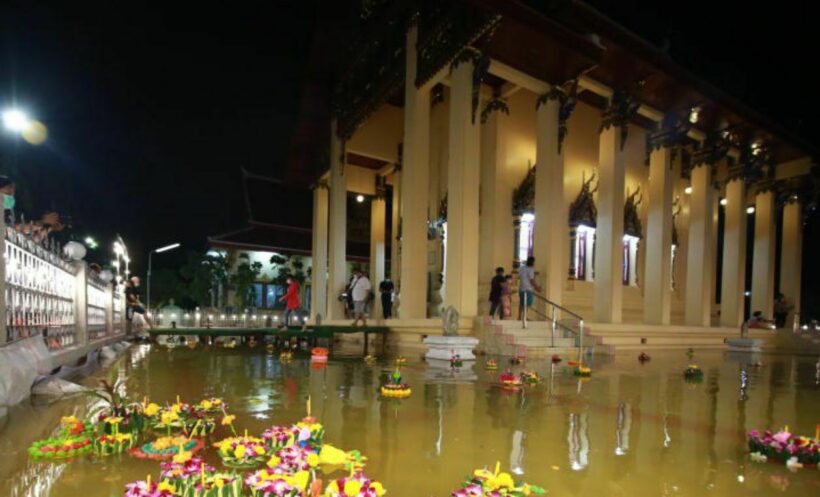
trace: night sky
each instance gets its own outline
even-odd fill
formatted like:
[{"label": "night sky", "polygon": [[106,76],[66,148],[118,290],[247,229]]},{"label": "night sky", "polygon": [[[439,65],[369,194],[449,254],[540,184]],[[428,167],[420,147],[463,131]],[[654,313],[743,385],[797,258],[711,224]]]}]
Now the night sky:
[{"label": "night sky", "polygon": [[[266,2],[208,2],[171,7],[172,1],[143,7],[139,2],[3,2],[0,6],[0,103],[4,108],[15,103],[49,126],[49,140],[37,148],[3,134],[0,138],[2,173],[13,172],[26,191],[17,194],[33,213],[53,208],[70,217],[78,240],[92,233],[108,245],[111,233],[121,232],[136,259],[148,249],[179,240],[189,251],[203,249],[206,237],[241,227],[246,217],[242,197],[241,168],[277,177],[287,157],[299,106],[320,1],[277,0]],[[810,2],[778,2],[760,10],[747,2],[725,7],[722,2],[692,1],[683,3],[592,1],[600,10],[660,47],[665,44],[676,61],[807,139],[815,137],[818,100],[813,93],[820,85],[810,57],[817,47]],[[810,224],[807,234],[817,240],[817,222]],[[173,256],[154,262],[159,266],[174,262]]]}]

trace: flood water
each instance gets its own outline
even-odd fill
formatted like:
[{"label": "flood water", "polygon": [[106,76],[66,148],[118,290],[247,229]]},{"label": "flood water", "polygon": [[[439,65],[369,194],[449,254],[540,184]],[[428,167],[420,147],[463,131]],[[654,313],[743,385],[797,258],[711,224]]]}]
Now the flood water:
[{"label": "flood water", "polygon": [[[287,365],[263,349],[166,349],[156,346],[134,346],[114,365],[129,381],[129,393],[138,400],[172,401],[177,394],[191,403],[207,396],[223,397],[237,417],[236,426],[257,435],[270,425],[290,424],[305,415],[305,398],[310,394],[314,413],[326,427],[325,441],[347,450],[359,449],[370,458],[366,474],[383,482],[389,495],[404,497],[447,497],[473,469],[501,462],[502,468],[516,472],[522,480],[545,487],[551,496],[652,496],[820,495],[820,469],[804,469],[793,473],[784,466],[749,461],[744,434],[751,429],[790,427],[793,432],[812,436],[820,419],[820,372],[817,358],[776,355],[749,356],[720,352],[697,352],[692,361],[682,351],[652,353],[652,361],[640,365],[635,352],[593,359],[593,377],[583,382],[571,375],[570,367],[541,362],[518,366],[514,370],[535,369],[546,379],[543,384],[513,394],[499,388],[496,373],[484,370],[483,361],[451,372],[448,364],[434,367],[412,357],[402,371],[414,394],[404,401],[379,400],[378,386],[392,368],[388,365],[366,366],[360,359],[331,359],[326,369],[313,369],[308,359],[295,359]],[[12,497],[109,497],[122,495],[126,481],[158,476],[159,464],[123,455],[99,459],[89,456],[71,463],[40,463],[29,460],[26,450],[31,442],[51,435],[62,415],[83,415],[91,399],[77,397],[46,405],[31,400],[13,408],[0,421],[0,495]],[[691,362],[699,364],[705,374],[701,384],[685,384],[681,371]],[[205,457],[220,468],[213,448]],[[104,370],[82,382],[92,386]],[[221,426],[212,439],[229,436]],[[762,368],[747,365],[760,359]]]}]

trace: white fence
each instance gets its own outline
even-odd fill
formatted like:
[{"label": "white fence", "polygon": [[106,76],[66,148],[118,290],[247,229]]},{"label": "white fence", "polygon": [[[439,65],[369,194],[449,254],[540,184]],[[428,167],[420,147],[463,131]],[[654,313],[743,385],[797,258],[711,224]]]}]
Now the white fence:
[{"label": "white fence", "polygon": [[69,262],[63,259],[58,248],[39,245],[13,227],[5,225],[4,219],[0,215],[0,251],[4,256],[4,264],[0,264],[0,293],[4,299],[0,308],[0,346],[33,336],[42,336],[47,347],[54,352],[73,347],[78,347],[124,333],[123,312],[123,298],[115,292],[112,284],[104,282],[81,261]]}]

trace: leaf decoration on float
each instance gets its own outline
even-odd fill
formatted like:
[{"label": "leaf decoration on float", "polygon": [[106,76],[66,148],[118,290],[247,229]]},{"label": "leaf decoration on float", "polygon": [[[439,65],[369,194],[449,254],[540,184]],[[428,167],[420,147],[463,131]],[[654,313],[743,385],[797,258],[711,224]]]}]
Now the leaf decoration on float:
[{"label": "leaf decoration on float", "polygon": [[700,383],[703,379],[703,372],[698,366],[694,364],[688,365],[683,374],[686,381],[692,383]]},{"label": "leaf decoration on float", "polygon": [[185,436],[180,435],[178,436],[164,436],[131,450],[131,454],[135,457],[145,459],[164,460],[171,459],[178,454],[182,454],[186,452],[193,454],[202,449],[204,445],[201,440],[191,439]]},{"label": "leaf decoration on float", "polygon": [[214,444],[218,449],[218,454],[223,463],[228,467],[237,468],[253,468],[258,466],[267,460],[270,451],[261,438],[249,436],[246,431],[244,436],[232,437],[227,438]]},{"label": "leaf decoration on float", "polygon": [[544,489],[538,486],[529,484],[525,482],[516,482],[510,473],[500,471],[500,464],[498,461],[493,472],[486,469],[481,469],[475,470],[472,476],[467,477],[463,483],[461,488],[451,493],[451,497],[521,497],[533,495],[541,495],[547,493]]},{"label": "leaf decoration on float", "polygon": [[397,359],[397,366],[391,376],[388,383],[383,384],[380,388],[381,397],[400,399],[409,397],[412,393],[412,391],[408,384],[402,382],[402,378]]}]

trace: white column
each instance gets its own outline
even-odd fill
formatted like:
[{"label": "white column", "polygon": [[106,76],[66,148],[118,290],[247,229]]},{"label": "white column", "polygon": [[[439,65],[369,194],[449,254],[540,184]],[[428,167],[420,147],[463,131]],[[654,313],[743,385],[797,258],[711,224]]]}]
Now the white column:
[{"label": "white column", "polygon": [[380,319],[382,315],[381,297],[377,290],[379,283],[385,279],[385,233],[386,211],[386,203],[384,199],[376,197],[371,201],[371,207],[370,260],[370,269],[369,274],[375,296],[371,318]]},{"label": "white column", "polygon": [[564,159],[559,147],[558,135],[560,102],[557,98],[549,98],[536,109],[536,167],[534,204],[535,210],[535,226],[533,254],[535,258],[536,270],[540,273],[544,297],[560,305],[562,301],[562,286],[567,276],[568,270],[564,249],[567,245],[567,214],[564,207],[563,189],[564,181]]},{"label": "white column", "polygon": [[[3,297],[3,305],[0,305],[0,347],[8,341],[8,331],[6,327],[6,310],[8,305],[5,301],[6,297],[6,248],[5,244],[6,232],[5,214],[0,217],[0,254],[3,258],[0,264],[0,293]],[[0,202],[4,202],[5,194],[0,194]]]},{"label": "white column", "polygon": [[328,188],[326,183],[321,182],[314,188],[313,196],[312,260],[311,277],[311,319],[316,320],[318,316],[327,318],[327,303],[328,237]]},{"label": "white column", "polygon": [[417,26],[413,25],[409,30],[407,37],[404,124],[403,159],[401,204],[402,232],[400,263],[399,317],[403,319],[426,318],[427,282],[427,215],[429,163],[430,103],[430,93],[428,88],[416,88],[415,81],[417,66],[417,54],[416,50]]},{"label": "white column", "polygon": [[689,198],[689,222],[686,270],[685,307],[685,323],[690,326],[711,326],[711,306],[713,297],[714,275],[713,204],[713,189],[711,181],[711,166],[703,165],[691,170],[691,184],[692,192]]},{"label": "white column", "polygon": [[346,178],[344,174],[344,146],[335,131],[335,121],[334,123],[331,136],[330,169],[330,196],[329,215],[328,283],[327,314],[327,319],[344,319],[344,305],[336,298],[345,288],[347,284],[346,253],[346,227],[347,223],[346,214],[347,201]]},{"label": "white column", "polygon": [[392,232],[391,249],[391,256],[390,277],[396,287],[398,287],[400,278],[400,242],[398,237],[399,233],[398,229],[400,222],[400,214],[401,172],[397,165],[397,169],[393,172],[392,191],[392,197],[391,228]]},{"label": "white column", "polygon": [[745,270],[746,248],[746,224],[745,185],[743,179],[732,179],[726,186],[726,198],[723,247],[722,281],[721,288],[721,325],[727,327],[738,327],[742,324],[744,315]]},{"label": "white column", "polygon": [[622,316],[622,273],[623,255],[622,243],[624,232],[624,191],[625,185],[623,152],[620,145],[620,127],[612,126],[601,132],[599,150],[599,170],[598,211],[596,235],[594,283],[594,318],[596,322],[607,323],[620,323]]},{"label": "white column", "polygon": [[775,221],[775,196],[772,189],[756,194],[755,205],[755,216],[752,279],[751,312],[761,311],[766,319],[773,319],[773,306],[775,286],[775,258],[776,244]]},{"label": "white column", "polygon": [[472,91],[473,63],[465,61],[452,70],[449,115],[448,196],[448,204],[445,273],[445,306],[453,306],[463,316],[475,316],[477,312],[479,223],[478,218],[479,196],[479,134],[478,115],[473,118],[472,105]]},{"label": "white column", "polygon": [[[499,143],[499,129],[502,112],[493,112],[481,126],[481,173],[480,180],[481,210],[479,224],[479,281],[482,288],[488,288],[496,266],[506,266],[500,259],[496,249],[496,239],[498,235],[495,211],[504,207],[499,204],[499,187],[503,182],[503,178],[500,172],[501,159]],[[486,302],[487,296],[479,295],[479,302]],[[512,268],[505,267],[506,272]]]},{"label": "white column", "polygon": [[793,308],[789,313],[787,320],[787,328],[791,327],[795,313],[799,313],[800,309],[801,291],[802,237],[802,212],[800,203],[793,198],[783,207],[783,215],[781,255],[780,292],[784,294],[786,300]]},{"label": "white column", "polygon": [[644,273],[644,321],[648,324],[669,325],[671,310],[671,255],[673,171],[671,165],[671,150],[667,147],[662,147],[650,153],[649,188],[649,207],[645,245],[646,251],[646,269]]}]

